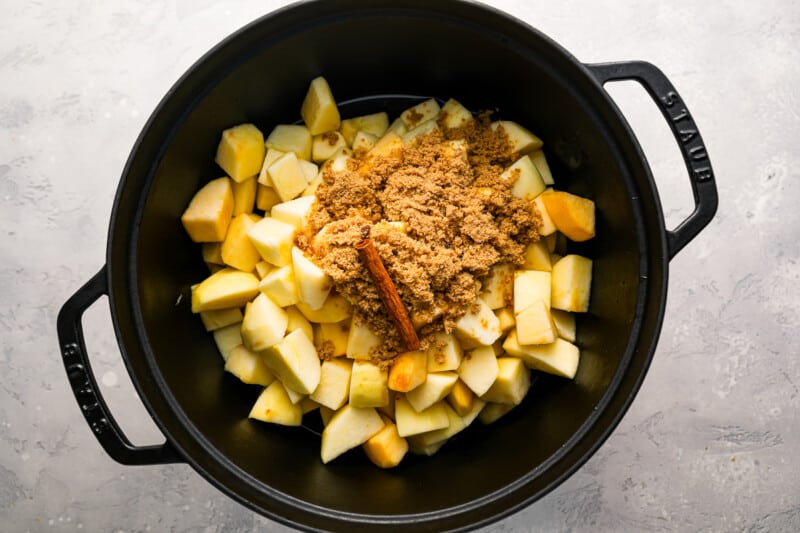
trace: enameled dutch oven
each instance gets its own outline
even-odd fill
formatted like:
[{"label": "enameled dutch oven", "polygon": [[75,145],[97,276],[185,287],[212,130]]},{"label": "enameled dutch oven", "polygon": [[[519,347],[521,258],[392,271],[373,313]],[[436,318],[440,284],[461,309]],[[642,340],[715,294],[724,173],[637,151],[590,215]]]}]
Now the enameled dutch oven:
[{"label": "enameled dutch oven", "polygon": [[[421,531],[469,529],[494,521],[535,501],[570,476],[594,453],[618,423],[638,391],[655,350],[665,306],[669,260],[711,220],[718,204],[713,174],[700,134],[682,99],[659,69],[643,61],[585,65],[529,25],[488,7],[454,0],[326,0],[297,4],[265,16],[230,36],[199,60],[164,97],[133,147],[119,184],[109,227],[106,265],[64,305],[58,318],[58,333],[67,374],[85,418],[106,452],[118,462],[135,465],[186,462],[232,498],[271,518],[302,529],[371,531],[409,526]],[[319,459],[319,438],[313,428],[287,428],[250,421],[246,416],[259,391],[224,373],[213,340],[189,309],[189,287],[208,275],[196,246],[187,237],[178,220],[197,188],[220,173],[212,161],[221,130],[239,123],[252,122],[268,133],[275,124],[295,121],[309,81],[320,74],[328,79],[345,117],[387,109],[392,116],[423,97],[455,98],[474,110],[499,108],[501,117],[521,122],[541,136],[559,188],[592,198],[597,205],[597,238],[570,248],[595,260],[590,311],[579,318],[577,342],[583,355],[575,381],[540,375],[524,403],[490,427],[475,424],[431,458],[408,457],[398,469],[386,471],[374,467],[356,450],[325,466]],[[666,231],[655,183],[635,136],[602,85],[613,80],[637,80],[649,93],[667,121],[684,156],[695,201],[694,212],[673,231]],[[82,312],[102,295],[107,295],[123,360],[144,403],[167,439],[163,445],[136,447],[126,439],[102,399],[89,364],[81,327]]]}]

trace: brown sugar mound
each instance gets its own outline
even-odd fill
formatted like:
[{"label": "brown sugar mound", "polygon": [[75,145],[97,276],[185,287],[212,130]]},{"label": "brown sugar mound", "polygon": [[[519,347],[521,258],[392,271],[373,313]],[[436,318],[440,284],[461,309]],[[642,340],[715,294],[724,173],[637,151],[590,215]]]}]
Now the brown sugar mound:
[{"label": "brown sugar mound", "polygon": [[388,363],[404,346],[354,245],[362,238],[362,229],[369,225],[371,238],[412,320],[419,331],[423,349],[430,344],[433,334],[440,331],[450,332],[459,318],[470,309],[480,291],[481,281],[495,263],[522,265],[525,246],[539,239],[538,228],[541,220],[532,203],[512,196],[510,190],[515,177],[505,180],[500,175],[513,161],[507,135],[502,129],[491,130],[488,113],[484,113],[458,129],[446,129],[440,119],[439,128],[388,154],[355,154],[344,170],[334,172],[329,164],[322,166],[323,181],[316,192],[318,200],[306,234],[298,238],[298,245],[310,253],[316,263],[333,279],[335,290],[351,303],[355,311],[354,320],[363,321],[386,342],[372,354],[374,360]]}]

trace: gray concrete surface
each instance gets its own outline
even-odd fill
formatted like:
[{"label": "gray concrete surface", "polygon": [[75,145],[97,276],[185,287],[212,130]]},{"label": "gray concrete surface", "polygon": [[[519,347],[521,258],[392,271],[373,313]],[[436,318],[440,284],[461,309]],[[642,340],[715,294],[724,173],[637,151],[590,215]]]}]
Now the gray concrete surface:
[{"label": "gray concrete surface", "polygon": [[[661,342],[643,388],[617,431],[579,472],[538,503],[485,529],[491,531],[800,531],[800,357],[798,298],[800,294],[800,150],[800,4],[795,1],[754,2],[673,0],[668,2],[506,1],[491,2],[547,33],[585,62],[646,58],[663,69],[684,96],[704,135],[717,175],[722,207],[712,225],[672,261],[668,304]],[[55,319],[62,302],[102,266],[112,199],[125,158],[151,110],[179,75],[219,39],[282,2],[203,0],[107,2],[84,1],[44,2],[5,0],[0,21],[0,463],[0,522],[4,531],[286,531],[228,499],[186,466],[124,468],[108,459],[83,421],[67,384],[57,349]],[[626,83],[609,85],[640,138],[657,179],[670,226],[682,220],[691,209],[691,195],[681,160],[659,115],[640,88]],[[136,444],[158,442],[160,435],[133,392],[117,348],[104,301],[90,309],[85,320],[96,370],[112,409]]]}]

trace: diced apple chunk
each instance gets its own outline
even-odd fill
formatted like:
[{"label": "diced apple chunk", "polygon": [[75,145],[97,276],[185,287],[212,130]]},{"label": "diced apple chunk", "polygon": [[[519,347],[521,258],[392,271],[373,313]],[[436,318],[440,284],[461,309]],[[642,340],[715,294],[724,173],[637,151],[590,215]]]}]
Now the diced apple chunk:
[{"label": "diced apple chunk", "polygon": [[322,269],[305,256],[299,248],[293,247],[291,252],[292,256],[292,262],[299,299],[308,306],[313,309],[321,309],[333,286],[333,280]]},{"label": "diced apple chunk", "polygon": [[348,358],[360,360],[365,360],[370,359],[372,352],[382,344],[384,341],[369,328],[368,322],[355,316],[351,323],[348,339],[346,354]]},{"label": "diced apple chunk", "polygon": [[402,118],[398,117],[388,126],[387,132],[392,132],[400,136],[401,136],[407,132],[407,129],[405,125],[402,120]]},{"label": "diced apple chunk", "polygon": [[501,120],[491,123],[492,129],[496,130],[502,128],[508,136],[511,152],[515,154],[524,154],[541,148],[543,144],[539,138],[523,127],[512,121]]},{"label": "diced apple chunk", "polygon": [[301,165],[299,160],[294,152],[289,152],[282,156],[271,165],[267,171],[274,190],[283,202],[293,199],[300,195],[307,185],[306,175]]},{"label": "diced apple chunk", "polygon": [[295,306],[290,306],[285,308],[284,309],[288,318],[287,329],[287,333],[290,333],[298,329],[302,331],[309,339],[313,339],[314,335],[312,325]]},{"label": "diced apple chunk", "polygon": [[369,151],[373,147],[377,141],[378,137],[369,133],[363,131],[359,131],[356,135],[353,141],[352,148],[354,152],[358,151],[365,152]]},{"label": "diced apple chunk", "polygon": [[550,169],[543,151],[541,150],[537,150],[529,154],[529,155],[536,167],[545,185],[551,186],[555,184]]},{"label": "diced apple chunk", "polygon": [[215,161],[234,181],[239,182],[258,174],[265,155],[264,137],[261,131],[252,124],[242,124],[223,131],[221,140],[218,146]]},{"label": "diced apple chunk", "polygon": [[271,383],[260,395],[249,413],[249,418],[260,420],[266,422],[289,426],[299,426],[302,421],[303,410],[300,406],[292,403],[284,387],[281,382],[276,380]]},{"label": "diced apple chunk", "polygon": [[312,144],[312,159],[314,162],[321,163],[331,158],[340,148],[347,147],[347,142],[339,131],[332,131],[314,136]]},{"label": "diced apple chunk", "polygon": [[559,337],[563,339],[574,343],[576,339],[576,325],[575,316],[569,312],[556,309],[551,309],[551,315],[555,324]]},{"label": "diced apple chunk", "polygon": [[348,318],[352,315],[352,310],[348,301],[338,294],[330,294],[320,309],[311,309],[308,305],[301,301],[296,304],[297,309],[311,322],[316,323],[329,323],[340,322]]},{"label": "diced apple chunk", "polygon": [[552,306],[565,311],[582,312],[588,311],[590,298],[592,274],[592,261],[586,257],[571,254],[563,257],[553,266],[552,281]]},{"label": "diced apple chunk", "polygon": [[517,315],[528,307],[536,302],[541,300],[549,307],[551,304],[551,273],[531,270],[515,271],[514,286],[514,313]]},{"label": "diced apple chunk", "polygon": [[385,426],[380,431],[365,442],[362,447],[368,458],[377,466],[381,468],[391,468],[399,465],[409,448],[406,439],[399,436],[396,425],[389,418],[382,417]]},{"label": "diced apple chunk", "polygon": [[256,207],[261,210],[267,212],[275,205],[281,202],[281,199],[272,187],[259,184],[256,195]]},{"label": "diced apple chunk", "polygon": [[233,218],[230,224],[224,241],[221,246],[221,256],[225,264],[242,271],[247,272],[252,272],[257,264],[261,259],[259,252],[254,246],[248,235],[249,230],[259,221],[261,217],[250,213],[242,213]]},{"label": "diced apple chunk", "polygon": [[219,352],[225,362],[229,358],[231,351],[237,346],[241,345],[243,341],[241,333],[241,322],[239,322],[213,330],[213,336]]},{"label": "diced apple chunk", "polygon": [[431,120],[436,118],[440,111],[440,107],[436,100],[432,98],[420,103],[408,109],[401,113],[400,117],[408,130],[411,130],[424,122]]},{"label": "diced apple chunk", "polygon": [[345,359],[330,359],[322,362],[321,366],[319,386],[311,393],[310,398],[320,404],[331,409],[336,410],[343,406],[348,400],[350,392],[350,384],[352,368],[352,361]]},{"label": "diced apple chunk", "polygon": [[499,325],[499,321],[489,306],[480,298],[471,307],[455,324],[455,330],[459,338],[470,340],[482,345],[488,346],[495,342],[501,335],[501,331]]},{"label": "diced apple chunk", "polygon": [[242,325],[242,336],[245,346],[252,351],[259,352],[279,342],[284,336],[288,322],[288,318],[284,310],[263,293],[257,295],[251,304],[246,308]]},{"label": "diced apple chunk", "polygon": [[208,264],[225,265],[221,255],[221,242],[206,242],[201,244],[201,254],[204,261]]},{"label": "diced apple chunk", "polygon": [[541,196],[542,200],[550,217],[558,230],[568,238],[575,242],[585,241],[595,236],[595,205],[593,201],[564,191],[548,191]]},{"label": "diced apple chunk", "polygon": [[527,367],[571,379],[575,376],[579,364],[580,352],[577,346],[565,340],[558,338],[552,344],[538,345],[523,345],[519,344],[516,331],[512,331],[504,343],[504,349],[509,355],[520,359]]},{"label": "diced apple chunk", "polygon": [[273,148],[285,152],[291,152],[295,154],[298,159],[311,160],[312,139],[312,135],[306,126],[300,125],[277,125],[266,139],[266,148]]},{"label": "diced apple chunk", "polygon": [[522,344],[548,344],[554,342],[557,336],[556,327],[549,310],[543,301],[539,300],[528,307],[516,316],[516,328],[518,341]]},{"label": "diced apple chunk", "polygon": [[389,125],[388,114],[383,112],[356,117],[341,121],[340,131],[344,137],[348,146],[352,146],[357,132],[363,131],[381,138],[387,130]]},{"label": "diced apple chunk", "polygon": [[296,231],[294,226],[270,217],[266,217],[255,224],[248,232],[249,237],[263,259],[269,263],[278,267],[285,266],[291,263],[292,257],[292,248]]},{"label": "diced apple chunk", "polygon": [[436,403],[444,399],[452,389],[458,379],[458,375],[453,372],[443,372],[439,373],[429,373],[425,382],[412,390],[405,395],[408,402],[417,412],[421,412]]},{"label": "diced apple chunk", "polygon": [[541,223],[538,229],[539,236],[546,237],[551,236],[555,234],[557,230],[556,226],[552,219],[549,215],[546,207],[543,201],[543,195],[541,194],[532,201],[535,210],[539,213],[541,219]]},{"label": "diced apple chunk", "polygon": [[550,259],[550,254],[544,241],[537,241],[529,244],[526,248],[524,257],[525,261],[524,266],[526,270],[551,271],[552,267]]},{"label": "diced apple chunk", "polygon": [[534,164],[529,157],[525,154],[500,175],[504,181],[514,183],[511,187],[511,194],[515,197],[528,200],[532,200],[542,193],[545,189],[545,185]]},{"label": "diced apple chunk", "polygon": [[319,384],[321,364],[313,344],[302,330],[298,329],[288,334],[278,343],[270,347],[264,351],[264,359],[267,365],[278,378],[288,387],[302,394],[311,394]]},{"label": "diced apple chunk", "polygon": [[245,213],[252,213],[257,193],[257,187],[258,185],[256,175],[242,181],[232,183],[232,190],[234,201],[233,216]]},{"label": "diced apple chunk", "polygon": [[297,392],[290,388],[284,385],[287,394],[290,400],[294,404],[299,404],[303,399],[307,398],[307,395]]},{"label": "diced apple chunk", "polygon": [[241,310],[237,307],[217,310],[200,312],[200,317],[207,331],[211,331],[242,321],[243,317]]},{"label": "diced apple chunk", "polygon": [[345,452],[362,444],[380,431],[384,426],[384,422],[374,408],[360,408],[349,405],[345,405],[332,416],[322,433],[321,450],[321,461],[326,464]]},{"label": "diced apple chunk", "polygon": [[448,420],[448,426],[444,428],[412,436],[410,439],[414,440],[416,445],[429,446],[437,443],[446,441],[464,429],[466,425],[461,417],[445,402],[444,407]]},{"label": "diced apple chunk", "polygon": [[255,384],[267,386],[274,381],[274,377],[265,364],[261,355],[248,350],[244,345],[238,345],[231,350],[225,364],[225,370],[229,372],[247,384]]},{"label": "diced apple chunk", "polygon": [[309,88],[301,108],[301,115],[311,135],[316,135],[335,130],[339,128],[340,124],[340,116],[337,105],[327,82],[324,77],[317,77],[311,81]]},{"label": "diced apple chunk", "polygon": [[449,99],[441,108],[439,114],[439,118],[442,122],[445,128],[456,129],[464,126],[474,119],[470,111],[460,103],[454,99]]},{"label": "diced apple chunk", "polygon": [[513,291],[514,269],[513,265],[506,263],[500,263],[495,265],[490,269],[489,273],[483,282],[480,297],[492,310],[503,308],[511,304],[513,300]]},{"label": "diced apple chunk", "polygon": [[255,271],[257,275],[261,280],[270,272],[276,268],[265,261],[262,260],[255,264]]},{"label": "diced apple chunk", "polygon": [[395,418],[398,429],[398,434],[402,437],[413,435],[444,428],[449,425],[449,421],[444,403],[440,402],[433,405],[421,412],[417,412],[410,404],[404,396],[400,395],[396,398],[395,405]]},{"label": "diced apple chunk", "polygon": [[412,129],[409,129],[406,133],[402,135],[402,142],[407,145],[411,144],[419,137],[427,134],[439,129],[435,119],[431,119],[421,123]]},{"label": "diced apple chunk", "polygon": [[446,399],[449,404],[459,416],[463,416],[471,411],[475,400],[475,396],[471,389],[460,379],[457,380]]},{"label": "diced apple chunk", "polygon": [[427,367],[428,357],[426,352],[418,350],[416,351],[404,352],[395,357],[390,371],[389,372],[388,385],[389,389],[400,392],[408,392],[420,386],[425,382],[427,375]]},{"label": "diced apple chunk", "polygon": [[306,226],[314,204],[316,198],[312,196],[307,196],[280,203],[272,207],[270,214],[273,219],[280,220],[289,224],[300,230]]},{"label": "diced apple chunk", "polygon": [[380,368],[377,364],[364,360],[355,360],[352,365],[352,373],[350,382],[349,403],[355,407],[381,407],[389,403],[389,392],[387,384],[388,374],[386,369]]},{"label": "diced apple chunk", "polygon": [[498,360],[491,347],[481,347],[467,353],[462,360],[458,372],[460,378],[476,395],[481,396],[487,392],[497,378],[499,370]]},{"label": "diced apple chunk", "polygon": [[502,332],[506,333],[515,326],[516,320],[513,311],[507,307],[503,308],[495,311],[495,314],[498,318],[499,325]]},{"label": "diced apple chunk", "polygon": [[273,148],[268,148],[262,166],[257,179],[257,182],[261,185],[272,188],[273,184],[269,175],[268,170],[271,165],[287,153],[287,152]]},{"label": "diced apple chunk", "polygon": [[503,403],[518,404],[523,400],[529,389],[530,385],[530,377],[529,372],[522,360],[515,357],[501,357],[497,359],[498,365],[498,376],[490,388],[481,398],[485,401]]},{"label": "diced apple chunk", "polygon": [[493,423],[513,409],[516,405],[514,404],[487,402],[478,416],[479,420],[486,425]]},{"label": "diced apple chunk", "polygon": [[243,272],[232,269],[226,268],[211,275],[195,287],[192,291],[192,312],[197,313],[205,311],[224,309],[232,307],[241,307],[258,294],[259,279],[250,272]]},{"label": "diced apple chunk", "polygon": [[299,299],[295,279],[294,272],[290,264],[286,266],[274,269],[266,275],[259,285],[260,291],[265,294],[280,307],[284,307],[291,306],[297,303]]},{"label": "diced apple chunk", "polygon": [[181,221],[190,238],[195,242],[221,242],[225,237],[233,211],[234,205],[233,193],[230,180],[226,177],[211,180],[195,194],[186,210],[181,217]]}]

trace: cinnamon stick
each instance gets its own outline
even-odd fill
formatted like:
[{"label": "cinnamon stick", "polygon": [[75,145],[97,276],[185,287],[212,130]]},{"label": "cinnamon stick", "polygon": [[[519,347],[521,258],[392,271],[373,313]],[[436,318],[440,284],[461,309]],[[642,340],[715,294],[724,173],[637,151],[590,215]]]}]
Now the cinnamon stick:
[{"label": "cinnamon stick", "polygon": [[380,297],[387,309],[389,315],[395,324],[406,347],[409,351],[418,350],[420,346],[420,342],[406,309],[398,294],[397,290],[386,269],[372,241],[369,237],[368,226],[362,233],[363,238],[354,245],[359,254],[361,260],[369,272],[376,286]]}]

